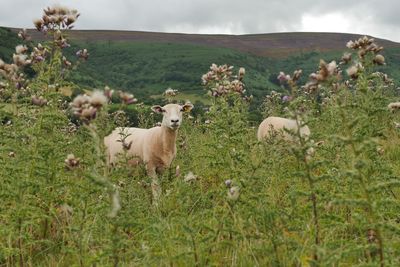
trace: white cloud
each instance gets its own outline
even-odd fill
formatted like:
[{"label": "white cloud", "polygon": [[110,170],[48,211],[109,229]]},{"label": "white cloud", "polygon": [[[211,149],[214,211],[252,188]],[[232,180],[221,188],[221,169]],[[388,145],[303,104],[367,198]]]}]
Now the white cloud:
[{"label": "white cloud", "polygon": [[350,33],[355,28],[352,28],[352,24],[349,18],[340,13],[330,13],[326,14],[320,15],[305,14],[302,16],[301,21],[300,31],[309,32],[337,32]]}]

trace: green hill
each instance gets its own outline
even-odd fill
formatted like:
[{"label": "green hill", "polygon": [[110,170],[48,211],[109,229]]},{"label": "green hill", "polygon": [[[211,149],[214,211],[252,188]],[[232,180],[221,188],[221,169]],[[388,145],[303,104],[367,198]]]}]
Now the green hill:
[{"label": "green hill", "polygon": [[[72,80],[82,86],[89,88],[103,88],[106,84],[114,89],[121,89],[134,93],[139,100],[148,103],[154,103],[164,90],[169,87],[182,91],[181,99],[187,98],[193,102],[200,101],[207,104],[207,98],[201,84],[201,75],[207,72],[211,63],[232,65],[236,67],[246,67],[245,81],[248,93],[254,95],[254,100],[250,108],[257,117],[257,110],[266,94],[272,90],[281,90],[276,78],[280,70],[290,73],[299,68],[303,69],[306,74],[313,72],[321,57],[327,61],[340,59],[347,41],[359,37],[358,35],[330,33],[288,33],[234,36],[228,35],[200,35],[132,32],[110,31],[70,31],[70,37],[73,45],[65,51],[72,60],[76,51],[81,48],[88,48],[90,55],[90,59],[71,74]],[[397,80],[400,80],[400,44],[385,40],[378,40],[378,43],[385,46],[385,54],[388,64],[381,69]],[[0,57],[4,58],[9,60],[15,46],[18,42],[15,29],[0,28]],[[35,41],[40,41],[44,38],[35,31],[29,30]],[[305,82],[308,78],[303,76],[301,82]]]}]

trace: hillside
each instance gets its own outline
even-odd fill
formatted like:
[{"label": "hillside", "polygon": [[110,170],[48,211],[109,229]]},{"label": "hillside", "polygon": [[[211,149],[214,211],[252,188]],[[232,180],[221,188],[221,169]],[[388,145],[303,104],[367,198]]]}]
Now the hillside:
[{"label": "hillside", "polygon": [[[284,33],[234,36],[230,35],[204,35],[142,32],[73,30],[68,33],[73,45],[65,51],[72,60],[76,51],[81,48],[88,48],[91,57],[86,63],[79,66],[78,71],[74,71],[71,76],[73,81],[87,88],[102,88],[107,85],[115,89],[121,89],[132,92],[139,100],[149,104],[157,102],[157,98],[168,87],[179,89],[183,93],[180,98],[207,103],[207,98],[200,82],[201,75],[208,71],[209,66],[213,63],[233,65],[238,68],[242,66],[246,68],[245,82],[247,86],[248,93],[255,96],[251,107],[252,113],[259,119],[260,115],[257,111],[265,95],[272,90],[281,90],[276,78],[280,70],[290,73],[299,68],[303,69],[306,74],[314,71],[320,59],[331,60],[339,60],[345,48],[346,42],[359,37],[360,35],[332,33]],[[377,43],[385,47],[385,55],[388,65],[381,68],[384,71],[400,81],[400,44],[386,40],[378,39]],[[1,35],[0,56],[11,54],[18,40],[15,36],[17,29],[6,29],[2,28]],[[43,36],[34,30],[29,30],[35,41],[43,41]],[[301,79],[302,84],[307,80],[306,76]]]},{"label": "hillside", "polygon": [[[227,48],[235,50],[243,53],[247,53],[258,56],[278,58],[287,57],[295,54],[316,51],[322,52],[342,50],[347,41],[357,39],[363,35],[356,34],[334,33],[323,33],[301,32],[260,34],[238,35],[218,35],[196,34],[165,33],[155,32],[127,31],[98,30],[72,30],[69,34],[70,39],[88,42],[111,41],[134,43],[163,43],[186,44],[214,47]],[[377,42],[387,48],[400,47],[400,44],[387,40],[376,38]],[[35,30],[29,30],[30,34],[37,40],[44,38],[40,33]]]}]

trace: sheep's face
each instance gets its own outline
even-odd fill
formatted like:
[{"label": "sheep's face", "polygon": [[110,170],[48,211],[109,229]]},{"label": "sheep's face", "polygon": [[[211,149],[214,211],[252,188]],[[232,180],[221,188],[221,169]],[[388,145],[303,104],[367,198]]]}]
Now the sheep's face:
[{"label": "sheep's face", "polygon": [[183,112],[190,112],[190,111],[193,107],[192,103],[188,103],[184,105],[172,104],[168,104],[162,107],[158,105],[151,107],[154,112],[163,114],[163,118],[162,125],[169,128],[173,130],[177,130],[180,126],[182,122],[182,116]]}]

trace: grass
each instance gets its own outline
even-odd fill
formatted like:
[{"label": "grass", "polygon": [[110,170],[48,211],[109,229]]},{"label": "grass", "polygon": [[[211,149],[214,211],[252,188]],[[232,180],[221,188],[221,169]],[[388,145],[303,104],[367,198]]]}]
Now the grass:
[{"label": "grass", "polygon": [[[0,98],[5,108],[0,109],[0,202],[0,266],[142,266],[382,266],[400,266],[399,186],[399,130],[394,123],[399,121],[399,113],[387,111],[387,104],[399,98],[395,86],[371,74],[378,68],[372,64],[373,54],[355,59],[365,66],[357,78],[347,82],[334,72],[327,75],[314,91],[306,91],[292,84],[293,99],[284,103],[279,95],[271,94],[265,100],[264,116],[271,115],[289,117],[307,123],[311,130],[311,139],[305,139],[295,132],[300,142],[290,142],[277,137],[258,142],[254,122],[248,120],[252,107],[239,95],[231,92],[218,98],[210,98],[210,111],[191,117],[186,114],[176,142],[178,153],[171,166],[161,176],[162,196],[158,207],[152,204],[150,181],[142,164],[133,169],[126,154],[121,156],[121,163],[111,170],[106,164],[103,137],[116,127],[132,124],[145,128],[152,127],[160,118],[151,113],[148,104],[126,105],[120,101],[109,105],[73,100],[69,87],[84,92],[88,85],[82,88],[61,76],[63,50],[53,43],[48,43],[53,52],[44,62],[33,64],[34,74],[25,89],[16,89],[16,82],[9,82]],[[150,77],[155,83],[163,75],[165,66],[184,65],[189,75],[205,72],[209,69],[191,62],[206,57],[224,55],[232,59],[244,60],[231,51],[197,48],[204,52],[175,61],[169,55],[177,57],[187,54],[186,46],[159,44],[138,44],[135,48],[121,43],[105,43],[96,50],[96,43],[90,50],[98,73],[92,65],[82,72],[81,77],[114,77],[116,82],[124,83],[126,69],[134,77]],[[9,81],[24,78],[24,69],[18,68],[18,77],[5,75],[2,79]],[[46,105],[35,105],[30,100],[34,96],[46,99]],[[181,90],[181,98],[192,97],[197,90]],[[114,54],[112,63],[127,62],[124,66],[102,64]],[[197,177],[190,181],[184,179],[191,171]],[[224,77],[224,82],[232,83],[233,77]],[[247,58],[249,66],[257,61],[253,58]],[[210,81],[208,90],[217,90]],[[254,75],[248,67],[246,77]],[[323,141],[323,146],[316,146],[316,141]],[[96,107],[96,114],[87,114]],[[298,60],[307,60],[307,54]],[[132,122],[131,113],[137,114]],[[310,155],[310,147],[316,152]]]}]

